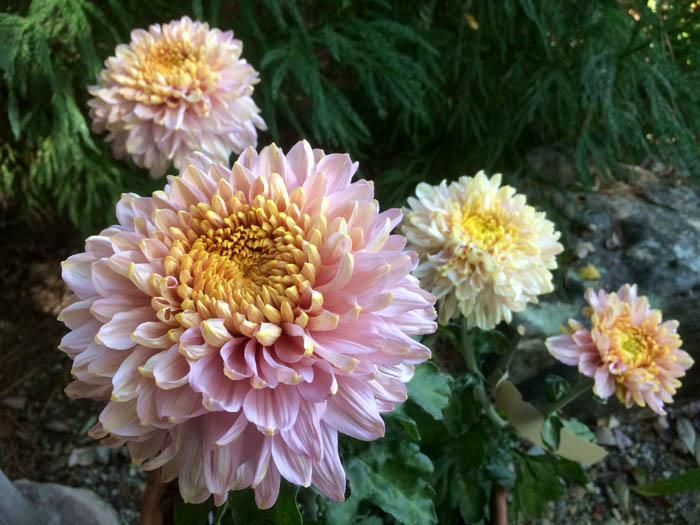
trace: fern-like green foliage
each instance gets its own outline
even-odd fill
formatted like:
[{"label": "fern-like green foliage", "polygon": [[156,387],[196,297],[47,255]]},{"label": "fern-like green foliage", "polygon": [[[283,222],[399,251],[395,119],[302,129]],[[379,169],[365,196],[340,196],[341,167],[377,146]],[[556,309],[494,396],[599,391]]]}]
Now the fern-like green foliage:
[{"label": "fern-like green foliage", "polygon": [[74,224],[88,228],[95,222],[102,223],[110,216],[119,193],[128,189],[146,189],[152,184],[143,173],[128,164],[114,161],[108,147],[90,132],[86,105],[88,85],[93,84],[105,58],[112,53],[115,45],[126,38],[134,20],[126,14],[128,5],[114,0],[101,5],[85,0],[35,0],[18,13],[0,13],[0,69],[2,76],[0,95],[6,102],[3,108],[6,124],[0,127],[0,203],[6,205],[17,204],[23,212],[44,213],[50,215],[67,215]]},{"label": "fern-like green foliage", "polygon": [[482,169],[511,171],[524,176],[541,176],[525,160],[532,148],[554,145],[572,154],[583,187],[590,182],[590,166],[607,175],[618,160],[637,164],[652,155],[696,175],[700,156],[696,122],[700,122],[700,92],[697,88],[700,45],[700,9],[692,9],[687,2],[633,0],[573,2],[550,0],[373,1],[245,0],[233,3],[216,0],[135,1],[33,0],[0,15],[0,97],[6,102],[0,111],[0,174],[1,202],[27,211],[50,210],[79,224],[104,223],[119,192],[158,187],[129,161],[115,161],[101,137],[90,134],[86,91],[118,43],[128,41],[130,30],[189,14],[222,29],[231,29],[244,43],[244,56],[262,75],[254,95],[271,130],[259,138],[261,146],[273,140],[285,148],[304,137],[322,149],[348,151],[361,162],[362,176],[375,178],[382,206],[399,204],[420,180],[433,182]]}]

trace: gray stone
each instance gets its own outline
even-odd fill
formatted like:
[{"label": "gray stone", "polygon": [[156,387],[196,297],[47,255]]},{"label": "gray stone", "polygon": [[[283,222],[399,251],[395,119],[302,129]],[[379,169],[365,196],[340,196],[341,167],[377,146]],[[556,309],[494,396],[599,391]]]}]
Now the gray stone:
[{"label": "gray stone", "polygon": [[624,452],[626,450],[635,443],[624,433],[620,429],[615,429],[613,432],[615,437],[615,441],[619,449]]},{"label": "gray stone", "polygon": [[22,494],[8,479],[0,469],[0,525],[13,525],[21,523],[28,525],[54,525],[60,523],[57,519],[41,509],[32,505]]},{"label": "gray stone", "polygon": [[79,447],[72,450],[68,460],[68,467],[83,466],[81,467],[90,466],[95,463],[96,457],[95,446],[91,447]]},{"label": "gray stone", "polygon": [[13,483],[29,502],[35,507],[44,511],[58,521],[44,522],[59,525],[119,525],[119,520],[117,514],[111,506],[90,490],[82,488],[76,488],[50,483],[37,483],[26,480],[18,480]]},{"label": "gray stone", "polygon": [[97,461],[101,464],[104,465],[108,464],[110,460],[110,450],[100,444],[99,446],[95,447],[95,452]]},{"label": "gray stone", "polygon": [[[600,288],[615,292],[624,283],[637,284],[639,294],[648,296],[652,308],[661,309],[665,319],[678,319],[683,346],[696,361],[700,361],[700,318],[697,314],[697,306],[700,302],[700,192],[690,183],[677,188],[661,176],[642,168],[625,166],[621,168],[629,179],[627,183],[604,191],[585,193],[568,192],[560,187],[550,195],[551,206],[568,221],[557,225],[561,229],[568,228],[568,242],[571,247],[592,245],[583,259],[566,261],[560,258],[558,263],[568,270],[554,293],[541,297],[539,305],[531,305],[523,312],[514,315],[514,323],[525,326],[528,347],[526,352],[515,352],[511,368],[514,381],[540,383],[542,378],[551,372],[563,375],[573,382],[579,381],[577,368],[553,363],[543,344],[545,338],[559,333],[559,328],[570,316],[585,322],[583,293],[587,287]],[[680,400],[693,394],[700,385],[700,376],[691,369],[676,397]],[[602,275],[598,281],[585,281],[578,274],[578,269],[592,263]],[[615,400],[599,411],[606,412],[625,409]],[[562,169],[560,159],[553,169]],[[551,173],[553,181],[560,177],[555,173]]]},{"label": "gray stone", "polygon": [[696,440],[696,432],[691,422],[686,418],[681,417],[676,420],[676,430],[680,440],[684,445],[687,453],[692,454],[694,453]]},{"label": "gray stone", "polygon": [[119,520],[114,509],[90,490],[65,486],[51,483],[37,483],[26,480],[9,481],[0,469],[0,525],[119,525]]},{"label": "gray stone", "polygon": [[52,421],[45,424],[46,428],[53,431],[58,432],[66,433],[70,431],[70,430],[66,424],[60,421]]},{"label": "gray stone", "polygon": [[596,442],[599,444],[609,446],[616,446],[617,444],[615,437],[612,430],[606,427],[596,427],[595,432]]},{"label": "gray stone", "polygon": [[2,404],[7,407],[18,410],[23,410],[26,405],[26,397],[7,397],[2,400]]}]

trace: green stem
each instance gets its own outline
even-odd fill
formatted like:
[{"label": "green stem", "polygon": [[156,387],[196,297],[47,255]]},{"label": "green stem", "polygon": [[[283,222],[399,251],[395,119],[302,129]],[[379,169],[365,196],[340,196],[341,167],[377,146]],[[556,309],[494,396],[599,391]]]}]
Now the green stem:
[{"label": "green stem", "polygon": [[468,326],[465,318],[462,318],[461,325],[461,339],[465,361],[468,371],[477,377],[477,382],[474,389],[475,400],[480,404],[487,417],[497,426],[502,428],[507,426],[508,424],[505,420],[501,418],[489,400],[484,384],[484,377],[478,366],[474,347],[468,333]]},{"label": "green stem", "polygon": [[545,418],[566,406],[586,392],[590,392],[594,381],[588,380],[584,380],[573,388],[561,399],[550,406],[545,413]]}]

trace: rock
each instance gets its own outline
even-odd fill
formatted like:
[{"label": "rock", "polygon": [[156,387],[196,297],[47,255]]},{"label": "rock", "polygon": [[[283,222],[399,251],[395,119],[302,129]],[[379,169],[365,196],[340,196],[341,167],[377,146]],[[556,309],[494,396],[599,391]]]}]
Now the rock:
[{"label": "rock", "polygon": [[68,460],[68,467],[81,466],[90,466],[95,463],[97,456],[95,451],[96,447],[83,447],[75,448],[72,450]]},{"label": "rock", "polygon": [[616,441],[613,432],[610,428],[606,427],[596,427],[595,432],[596,442],[601,445],[612,446],[616,446]]},{"label": "rock", "polygon": [[568,187],[576,183],[578,179],[576,172],[569,158],[569,154],[564,148],[550,147],[545,146],[534,149],[526,154],[527,161],[533,168],[536,172],[551,173],[555,178],[552,180],[558,185],[564,187]]},{"label": "rock", "polygon": [[624,455],[623,458],[624,463],[631,469],[635,468],[638,464],[638,459],[635,457],[628,455]]},{"label": "rock", "polygon": [[576,258],[581,259],[585,259],[589,253],[595,252],[595,247],[590,242],[584,241],[579,241],[574,249],[574,254]]},{"label": "rock", "polygon": [[50,430],[57,432],[69,432],[70,430],[66,424],[62,422],[58,421],[53,421],[46,423],[45,427]]},{"label": "rock", "polygon": [[585,488],[577,485],[576,485],[571,488],[569,493],[572,499],[577,502],[581,500],[586,496],[587,492]]},{"label": "rock", "polygon": [[667,416],[659,416],[654,422],[653,427],[657,433],[659,436],[662,432],[670,427]]},{"label": "rock", "polygon": [[7,397],[2,400],[2,404],[7,407],[18,410],[23,410],[26,405],[26,397]]},{"label": "rock", "polygon": [[685,405],[681,410],[684,413],[689,417],[692,418],[700,414],[700,400],[695,400]]},{"label": "rock", "polygon": [[[577,261],[559,259],[559,265],[567,269],[556,292],[540,298],[539,304],[530,306],[523,312],[515,314],[513,323],[526,326],[528,339],[539,339],[540,345],[531,342],[526,356],[515,352],[511,366],[518,380],[540,382],[541,378],[551,373],[562,375],[576,383],[578,372],[575,367],[554,365],[543,344],[544,338],[560,333],[559,328],[570,316],[586,322],[582,309],[585,303],[583,293],[588,286],[614,291],[626,283],[637,284],[639,293],[648,297],[652,307],[662,310],[664,319],[678,319],[683,346],[696,361],[700,361],[700,321],[696,306],[700,301],[700,191],[690,184],[675,188],[665,180],[644,169],[620,168],[631,174],[627,184],[588,193],[568,192],[560,187],[549,195],[552,207],[567,220],[558,224],[558,229],[567,229],[573,249],[590,244],[596,250],[587,252],[584,259]],[[677,401],[691,395],[700,387],[700,374],[690,373],[682,379],[684,384],[676,396]],[[600,279],[593,283],[578,276],[578,267],[592,263],[600,272]],[[613,398],[604,408],[588,408],[588,414],[626,410]],[[526,373],[519,375],[520,359],[527,360]],[[563,169],[559,157],[557,163],[551,171]],[[558,173],[550,173],[552,181],[560,178]]]},{"label": "rock", "polygon": [[629,508],[629,495],[630,491],[628,486],[625,480],[621,475],[615,478],[613,485],[613,489],[615,493],[621,507],[624,512],[627,513]]},{"label": "rock", "polygon": [[608,498],[613,505],[618,505],[619,501],[617,495],[613,489],[613,487],[609,485],[605,487],[605,492]]},{"label": "rock", "polygon": [[105,465],[109,463],[110,459],[110,451],[105,446],[100,445],[95,447],[95,455],[97,460],[100,464]]},{"label": "rock", "polygon": [[48,513],[55,520],[49,523],[72,525],[118,525],[119,521],[116,513],[112,507],[93,492],[82,488],[76,488],[50,483],[37,483],[26,480],[18,480],[13,483],[27,500],[35,507]]},{"label": "rock", "polygon": [[0,470],[0,525],[12,525],[21,523],[34,524],[58,525],[60,520],[46,511],[31,504],[18,489]]},{"label": "rock", "polygon": [[684,455],[688,453],[687,446],[679,439],[674,439],[671,443],[671,450],[672,450],[680,456]]},{"label": "rock", "polygon": [[693,454],[695,449],[696,437],[696,432],[691,422],[686,418],[682,417],[677,419],[676,424],[676,430],[681,441],[684,445],[688,453]]},{"label": "rock", "polygon": [[623,452],[633,445],[634,443],[628,436],[619,429],[614,429],[613,434],[614,432],[615,442],[619,449]]},{"label": "rock", "polygon": [[613,508],[612,511],[612,513],[614,517],[617,521],[619,523],[623,523],[622,517],[621,514],[617,508]]}]

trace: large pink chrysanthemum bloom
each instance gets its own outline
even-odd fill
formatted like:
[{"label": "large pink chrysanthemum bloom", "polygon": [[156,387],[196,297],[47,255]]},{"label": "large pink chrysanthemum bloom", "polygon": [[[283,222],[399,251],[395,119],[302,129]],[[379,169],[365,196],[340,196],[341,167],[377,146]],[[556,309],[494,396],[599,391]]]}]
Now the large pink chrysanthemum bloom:
[{"label": "large pink chrysanthemum bloom", "polygon": [[523,311],[528,303],[537,303],[537,296],[553,290],[551,270],[557,267],[555,256],[564,251],[553,223],[545,219],[545,214],[526,204],[525,196],[516,194],[511,186],[501,186],[501,174],[496,174],[489,178],[481,171],[473,177],[462,176],[448,185],[446,181],[435,187],[421,182],[416,189],[416,198],[409,197],[402,230],[408,239],[408,247],[420,253],[420,264],[415,273],[423,286],[438,298],[440,323],[445,324],[461,313],[469,325],[489,330],[503,320],[510,323],[513,312]]},{"label": "large pink chrysanthemum bloom", "polygon": [[625,284],[616,292],[608,294],[600,289],[597,294],[590,287],[586,292],[585,297],[589,305],[583,312],[591,319],[591,330],[586,329],[579,321],[569,319],[569,327],[562,327],[563,335],[547,338],[546,345],[549,351],[556,359],[568,365],[578,365],[580,372],[587,376],[595,378],[594,392],[601,398],[606,398],[614,393],[628,408],[635,403],[641,406],[647,405],[660,415],[665,415],[664,404],[673,402],[672,397],[681,383],[677,378],[682,377],[694,361],[686,352],[680,349],[682,342],[677,332],[678,322],[674,320],[663,322],[660,310],[650,309],[646,296],[638,297],[636,287]]},{"label": "large pink chrysanthemum bloom", "polygon": [[239,153],[249,146],[255,146],[257,142],[256,128],[267,129],[252,98],[253,85],[258,82],[258,72],[241,57],[242,42],[233,38],[233,31],[209,30],[208,24],[185,18],[163,25],[155,24],[147,31],[139,29],[131,32],[131,43],[119,45],[114,56],[107,59],[96,86],[91,86],[88,91],[93,97],[89,102],[93,131],[97,133],[108,131],[107,141],[112,142],[113,152],[118,159],[129,155],[137,165],[149,169],[153,177],[163,176],[171,160],[177,168],[183,166],[185,157],[199,150],[218,161],[228,163],[231,152]]},{"label": "large pink chrysanthemum bloom", "polygon": [[334,501],[344,498],[345,476],[337,448],[338,431],[364,441],[382,437],[385,426],[380,415],[406,399],[405,383],[413,376],[413,365],[430,358],[430,351],[410,336],[434,332],[434,300],[409,273],[417,264],[417,254],[404,250],[405,238],[390,233],[402,217],[399,209],[379,212],[371,182],[350,180],[358,167],[346,154],[325,155],[301,141],[286,155],[272,144],[259,154],[249,147],[230,170],[197,154],[177,177],[169,177],[167,186],[149,198],[125,193],[116,208],[119,223],[86,240],[86,251],[63,262],[63,277],[76,296],[59,316],[72,331],[62,339],[61,349],[74,359],[72,372],[77,379],[66,390],[69,396],[109,400],[91,434],[114,446],[127,443],[133,460],[152,470],[161,467],[166,481],[179,476],[180,491],[186,501],[201,502],[213,493],[219,505],[230,491],[253,486],[258,506],[266,509],[276,501],[281,475],[294,484],[315,486]]}]

